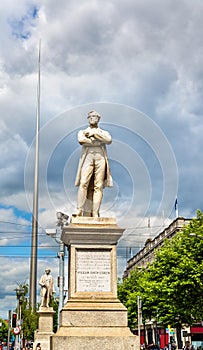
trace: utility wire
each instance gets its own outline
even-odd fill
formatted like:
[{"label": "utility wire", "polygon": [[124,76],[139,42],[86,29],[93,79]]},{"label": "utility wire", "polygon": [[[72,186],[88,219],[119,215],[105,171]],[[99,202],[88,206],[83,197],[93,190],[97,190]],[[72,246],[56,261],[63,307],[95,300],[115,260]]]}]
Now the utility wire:
[{"label": "utility wire", "polygon": [[[126,227],[125,225],[125,229],[131,229],[136,230],[149,228],[148,225],[143,225],[145,226],[132,226]],[[21,224],[7,221],[1,221],[0,219],[0,224],[3,223],[5,223],[15,225],[29,227],[31,228],[32,227],[31,223],[30,225]],[[156,228],[163,228],[163,225],[153,225],[150,227],[151,229]],[[41,225],[40,227],[41,229],[45,231],[45,227],[44,229]]]},{"label": "utility wire", "polygon": [[31,223],[30,225],[17,223],[16,223],[8,221],[4,221],[0,220],[0,224],[3,223],[15,225],[19,226],[32,227]]},{"label": "utility wire", "polygon": [[[30,255],[11,255],[7,254],[3,255],[0,254],[0,257],[5,257],[6,259],[6,257],[14,259],[18,259],[19,257],[19,259],[26,258],[30,259]],[[49,258],[56,259],[54,258],[58,259],[57,255],[39,255],[38,258],[40,259],[44,258],[43,259]],[[126,259],[126,256],[121,255],[117,255],[117,258],[122,258]]]}]

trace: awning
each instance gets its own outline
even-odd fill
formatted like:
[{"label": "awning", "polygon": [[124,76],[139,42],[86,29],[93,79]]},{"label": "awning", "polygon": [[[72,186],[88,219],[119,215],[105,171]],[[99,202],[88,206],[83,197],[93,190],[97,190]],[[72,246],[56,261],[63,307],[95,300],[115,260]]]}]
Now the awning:
[{"label": "awning", "polygon": [[203,326],[192,326],[190,330],[191,333],[203,333]]}]

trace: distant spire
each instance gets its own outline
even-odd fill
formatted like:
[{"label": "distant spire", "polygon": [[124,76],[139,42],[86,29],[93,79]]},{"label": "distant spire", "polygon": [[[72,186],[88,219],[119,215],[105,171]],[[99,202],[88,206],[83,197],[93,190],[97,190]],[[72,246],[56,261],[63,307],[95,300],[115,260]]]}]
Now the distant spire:
[{"label": "distant spire", "polygon": [[35,158],[34,179],[33,202],[32,227],[32,243],[31,247],[30,270],[30,278],[29,303],[32,310],[36,309],[36,302],[37,280],[37,259],[38,237],[38,191],[39,183],[38,185],[39,169],[39,136],[40,114],[40,70],[41,48],[41,39],[39,42],[38,66],[38,74],[37,97],[37,101],[36,122],[36,126],[35,149]]}]

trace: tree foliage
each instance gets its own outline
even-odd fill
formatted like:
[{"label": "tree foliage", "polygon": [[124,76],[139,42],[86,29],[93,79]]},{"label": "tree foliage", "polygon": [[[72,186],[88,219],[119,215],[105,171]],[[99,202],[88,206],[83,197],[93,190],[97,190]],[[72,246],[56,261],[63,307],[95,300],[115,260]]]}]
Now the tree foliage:
[{"label": "tree foliage", "polygon": [[58,298],[54,298],[52,297],[50,302],[50,306],[54,308],[53,309],[55,312],[53,316],[53,332],[55,333],[57,331],[58,321],[58,311],[59,303],[57,299]]},{"label": "tree foliage", "polygon": [[29,307],[27,299],[28,291],[29,287],[28,284],[22,283],[18,284],[18,288],[15,288],[18,301],[18,303],[20,306],[21,310],[22,330],[23,338],[29,340],[33,340],[34,338],[34,333],[35,331],[38,327],[38,317],[37,313],[30,308]]},{"label": "tree foliage", "polygon": [[203,213],[198,209],[196,218],[191,220],[189,224],[185,226],[181,232],[177,233],[173,239],[166,239],[162,247],[155,252],[155,261],[142,272],[133,271],[129,277],[119,284],[118,289],[118,294],[120,299],[128,309],[129,315],[129,323],[132,328],[137,321],[137,295],[141,296],[143,303],[143,318],[154,319],[166,326],[169,324],[174,327],[185,324],[190,325],[197,321],[201,321],[203,313],[203,237]]},{"label": "tree foliage", "polygon": [[7,340],[8,328],[8,323],[4,320],[1,318],[0,319],[0,341],[2,342]]},{"label": "tree foliage", "polygon": [[[30,308],[29,307],[27,300],[28,289],[28,285],[24,283],[25,284],[19,284],[17,289],[15,291],[20,290],[21,292],[23,291],[22,295],[18,297],[21,304],[21,317],[23,322],[22,323],[22,330],[23,338],[29,340],[34,340],[34,334],[38,327],[38,313]],[[53,307],[53,308],[55,312],[53,322],[53,331],[56,332],[57,328],[57,318],[58,306],[58,302],[55,298],[51,298],[50,302],[50,306]]]},{"label": "tree foliage", "polygon": [[123,282],[119,281],[118,286],[118,297],[127,308],[128,310],[128,321],[129,325],[131,328],[135,328],[137,324],[137,299],[139,295],[140,297],[141,291],[141,282],[143,274],[137,269],[136,269],[131,272],[131,276],[123,280]]},{"label": "tree foliage", "polygon": [[34,333],[38,327],[38,316],[36,312],[30,308],[26,308],[28,309],[25,309],[23,317],[23,335],[25,339],[30,340],[34,340]]}]

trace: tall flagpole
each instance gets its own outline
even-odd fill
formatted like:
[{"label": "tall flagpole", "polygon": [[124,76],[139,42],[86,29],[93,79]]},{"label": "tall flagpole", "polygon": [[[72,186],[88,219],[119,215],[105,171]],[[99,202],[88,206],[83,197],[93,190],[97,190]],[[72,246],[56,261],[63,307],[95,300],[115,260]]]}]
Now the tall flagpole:
[{"label": "tall flagpole", "polygon": [[179,216],[178,205],[178,201],[176,196],[175,205],[175,210],[176,218],[180,217]]},{"label": "tall flagpole", "polygon": [[38,76],[37,95],[37,99],[36,122],[36,127],[35,150],[35,157],[34,180],[33,203],[32,226],[32,243],[31,248],[30,271],[30,286],[29,301],[29,305],[33,311],[36,307],[36,301],[37,279],[37,259],[38,237],[38,191],[39,183],[38,185],[39,169],[39,136],[40,114],[40,71],[41,39],[39,42],[38,69]]}]

